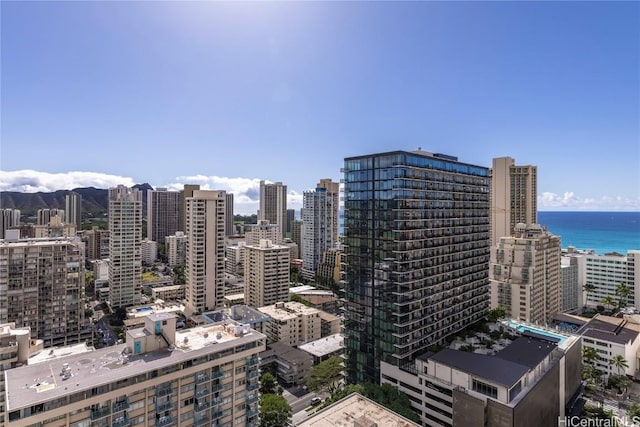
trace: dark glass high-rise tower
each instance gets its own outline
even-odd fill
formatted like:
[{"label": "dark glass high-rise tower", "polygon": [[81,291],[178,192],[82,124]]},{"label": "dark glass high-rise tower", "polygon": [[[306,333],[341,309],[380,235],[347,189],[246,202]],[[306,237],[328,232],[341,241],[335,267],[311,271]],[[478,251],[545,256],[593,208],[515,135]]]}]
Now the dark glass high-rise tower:
[{"label": "dark glass high-rise tower", "polygon": [[489,207],[490,181],[488,168],[459,162],[456,157],[419,151],[414,152],[397,151],[347,158],[344,167],[345,192],[346,322],[347,376],[351,383],[379,382],[379,360],[401,366],[408,365],[431,345],[441,343],[450,335],[477,321],[486,314],[489,304],[489,288],[488,273],[490,253],[489,238],[490,211]]}]

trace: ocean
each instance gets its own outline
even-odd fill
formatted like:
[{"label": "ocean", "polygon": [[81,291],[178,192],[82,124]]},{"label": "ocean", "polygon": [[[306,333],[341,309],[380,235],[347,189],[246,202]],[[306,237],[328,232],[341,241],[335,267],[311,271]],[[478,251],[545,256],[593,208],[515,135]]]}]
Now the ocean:
[{"label": "ocean", "polygon": [[640,211],[632,212],[562,212],[538,211],[538,224],[548,226],[549,232],[561,236],[562,247],[574,246],[578,249],[585,250],[593,249],[597,254],[616,252],[625,255],[628,250],[635,249],[640,250]]}]

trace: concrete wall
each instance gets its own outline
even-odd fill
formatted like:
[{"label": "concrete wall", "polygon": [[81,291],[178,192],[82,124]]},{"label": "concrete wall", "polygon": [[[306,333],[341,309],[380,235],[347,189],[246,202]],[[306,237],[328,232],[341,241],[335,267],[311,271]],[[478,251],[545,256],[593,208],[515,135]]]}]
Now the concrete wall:
[{"label": "concrete wall", "polygon": [[485,414],[484,401],[469,395],[465,393],[454,389],[453,392],[453,426],[478,427],[485,427]]}]

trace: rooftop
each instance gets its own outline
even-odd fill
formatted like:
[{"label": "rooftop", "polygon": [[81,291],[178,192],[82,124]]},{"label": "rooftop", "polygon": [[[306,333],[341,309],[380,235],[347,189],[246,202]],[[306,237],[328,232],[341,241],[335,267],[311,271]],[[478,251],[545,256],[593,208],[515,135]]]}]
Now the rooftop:
[{"label": "rooftop", "polygon": [[348,427],[359,426],[410,427],[420,426],[409,419],[403,417],[367,398],[357,393],[353,393],[323,409],[298,425],[298,427]]},{"label": "rooftop", "polygon": [[293,364],[304,364],[304,362],[313,363],[311,356],[307,353],[299,349],[290,346],[284,343],[280,342],[274,342],[268,346],[270,350],[272,350],[274,355],[281,359],[285,360]]},{"label": "rooftop", "polygon": [[486,379],[490,381],[510,388],[528,372],[529,368],[524,365],[500,358],[494,356],[474,353],[458,350],[444,349],[428,358],[434,361],[454,368],[460,371]]},{"label": "rooftop", "polygon": [[320,357],[337,352],[344,349],[344,336],[340,334],[335,334],[327,337],[312,341],[302,345],[299,345],[298,348],[316,357]]},{"label": "rooftop", "polygon": [[277,303],[273,305],[258,308],[258,310],[274,319],[283,320],[288,320],[293,319],[302,315],[308,315],[319,314],[319,309],[308,307],[303,304],[295,302],[287,302],[285,303]]},{"label": "rooftop", "polygon": [[578,330],[577,334],[585,337],[602,340],[624,345],[633,342],[638,336],[640,332],[640,325],[632,323],[625,319],[614,317],[600,315],[596,315],[585,325]]},{"label": "rooftop", "polygon": [[[127,353],[125,344],[93,350],[80,345],[49,350],[44,350],[37,356],[29,360],[29,365],[6,371],[7,409],[13,410],[43,402],[81,391],[89,391],[93,388],[177,364],[213,352],[228,350],[240,345],[259,340],[266,341],[266,337],[260,333],[237,324],[231,323],[208,325],[176,332],[174,349],[163,348],[157,351],[134,355]],[[62,374],[64,367],[69,367],[71,376],[65,380]],[[134,334],[145,334],[141,328],[128,332]],[[248,332],[236,336],[239,327]]]}]

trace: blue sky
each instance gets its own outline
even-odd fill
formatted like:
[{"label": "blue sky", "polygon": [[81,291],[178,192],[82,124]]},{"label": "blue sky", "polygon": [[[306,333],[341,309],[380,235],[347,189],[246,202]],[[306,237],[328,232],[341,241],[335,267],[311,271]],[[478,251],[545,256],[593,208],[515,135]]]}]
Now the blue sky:
[{"label": "blue sky", "polygon": [[539,210],[640,210],[640,2],[39,2],[1,2],[1,91],[0,190],[44,191],[89,185],[104,186],[145,182],[174,189],[186,182],[236,192],[236,212],[253,212],[257,209],[256,190],[259,179],[284,182],[289,187],[291,207],[299,209],[302,191],[313,188],[322,177],[339,180],[344,157],[383,151],[423,149],[457,156],[461,161],[490,167],[493,157],[512,156],[518,164],[538,165]]}]

